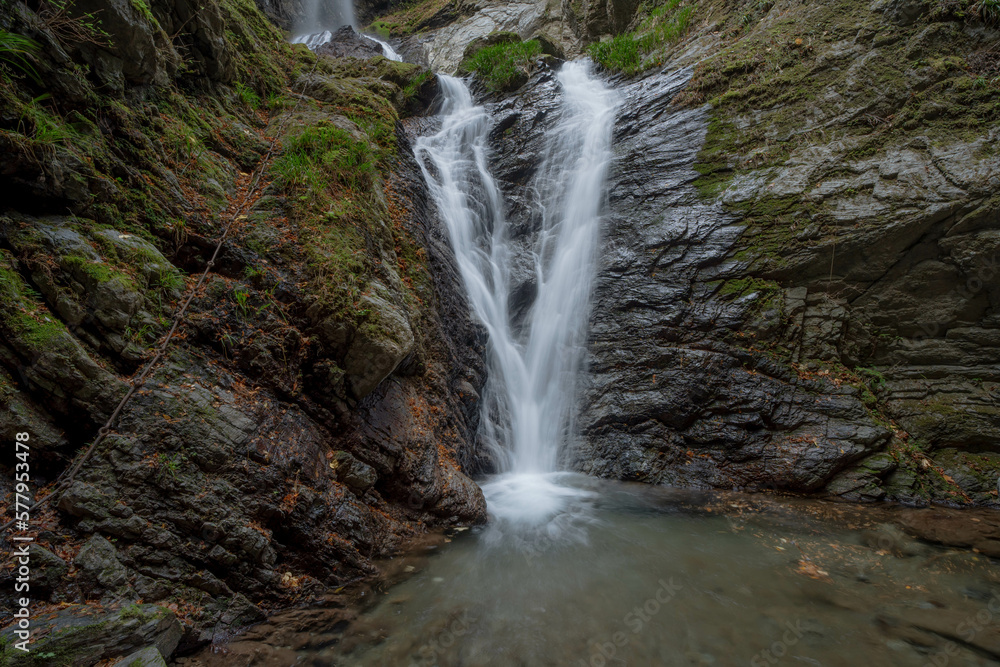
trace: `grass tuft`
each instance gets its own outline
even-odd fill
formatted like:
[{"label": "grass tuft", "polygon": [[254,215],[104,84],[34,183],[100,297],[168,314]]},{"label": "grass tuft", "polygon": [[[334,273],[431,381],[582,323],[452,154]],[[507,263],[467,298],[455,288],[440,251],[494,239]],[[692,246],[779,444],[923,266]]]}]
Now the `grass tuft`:
[{"label": "grass tuft", "polygon": [[489,89],[496,92],[508,90],[521,78],[526,76],[533,59],[542,53],[539,40],[530,40],[525,42],[503,43],[483,48],[462,64],[462,69],[478,75]]},{"label": "grass tuft", "polygon": [[618,35],[609,40],[590,45],[588,52],[591,58],[606,69],[630,75],[636,74],[659,62],[657,58],[664,47],[678,41],[689,29],[693,6],[688,6],[678,9],[682,0],[668,0],[665,4],[653,10],[636,31]]}]

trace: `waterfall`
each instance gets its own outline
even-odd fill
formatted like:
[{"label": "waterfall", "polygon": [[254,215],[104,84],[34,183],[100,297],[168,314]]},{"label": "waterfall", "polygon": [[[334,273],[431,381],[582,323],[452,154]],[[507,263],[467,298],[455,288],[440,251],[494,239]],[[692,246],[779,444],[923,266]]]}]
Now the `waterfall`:
[{"label": "waterfall", "polygon": [[[291,38],[290,43],[305,43],[309,49],[314,50],[333,39],[333,31],[343,26],[348,25],[357,28],[352,0],[336,0],[332,2],[325,0],[303,0],[303,16],[296,26],[298,34]],[[380,45],[386,58],[400,63],[403,59],[390,44],[378,38],[361,33],[361,36]]]},{"label": "waterfall", "polygon": [[353,0],[302,0],[302,18],[296,27],[301,35],[310,35],[320,33],[324,30],[331,30],[346,25],[355,26],[355,18]]},{"label": "waterfall", "polygon": [[591,291],[595,272],[605,180],[611,157],[611,137],[618,96],[590,74],[588,62],[564,64],[558,75],[562,98],[559,118],[548,139],[544,159],[534,185],[541,211],[536,241],[532,250],[537,294],[524,328],[514,331],[509,305],[511,253],[502,197],[488,169],[489,116],[484,108],[475,106],[463,81],[439,75],[443,93],[442,126],[438,134],[418,139],[415,150],[435,201],[448,230],[473,311],[488,331],[490,348],[489,377],[483,398],[482,436],[495,451],[507,478],[486,491],[488,499],[516,497],[519,511],[545,517],[562,496],[545,476],[557,471],[560,450],[573,435],[576,381],[584,358]]}]

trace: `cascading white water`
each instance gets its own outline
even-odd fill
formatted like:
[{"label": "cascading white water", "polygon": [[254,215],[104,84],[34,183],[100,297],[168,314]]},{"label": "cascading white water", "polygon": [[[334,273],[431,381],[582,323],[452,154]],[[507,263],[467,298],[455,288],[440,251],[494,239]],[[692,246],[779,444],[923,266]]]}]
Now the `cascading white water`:
[{"label": "cascading white water", "polygon": [[[290,43],[301,43],[306,45],[309,49],[314,50],[333,39],[333,33],[330,29],[315,33],[298,35],[290,39]],[[384,56],[388,59],[393,61],[402,62],[402,57],[394,49],[390,44],[378,38],[365,34],[361,34],[362,37],[380,45]]]},{"label": "cascading white water", "polygon": [[416,153],[450,236],[473,309],[488,331],[491,351],[490,374],[484,396],[483,435],[494,446],[507,476],[483,487],[494,513],[529,520],[544,519],[564,505],[568,491],[553,484],[549,474],[556,471],[560,449],[572,434],[576,382],[583,360],[605,182],[611,155],[612,131],[617,95],[589,73],[587,62],[565,64],[558,74],[562,95],[561,116],[551,134],[535,187],[542,213],[533,253],[537,297],[519,337],[514,329],[509,309],[511,252],[501,196],[487,166],[489,119],[484,108],[475,106],[466,85],[457,79],[440,75],[444,99],[442,126],[437,134],[417,140]]},{"label": "cascading white water", "polygon": [[302,17],[297,27],[300,34],[316,34],[320,28],[325,29],[334,29],[346,25],[355,26],[355,18],[353,0],[303,0],[302,7]]},{"label": "cascading white water", "polygon": [[[357,28],[352,0],[303,0],[303,16],[296,26],[299,34],[291,38],[290,43],[305,43],[309,49],[314,50],[333,39],[333,30],[348,25]],[[401,62],[402,58],[390,44],[378,38],[363,34],[361,36],[380,45],[385,57],[394,61]]]}]

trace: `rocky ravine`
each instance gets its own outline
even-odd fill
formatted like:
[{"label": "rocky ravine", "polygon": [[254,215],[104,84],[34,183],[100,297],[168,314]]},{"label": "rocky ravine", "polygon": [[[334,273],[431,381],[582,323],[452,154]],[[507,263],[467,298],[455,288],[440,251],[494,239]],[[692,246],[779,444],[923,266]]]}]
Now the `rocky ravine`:
[{"label": "rocky ravine", "polygon": [[[41,493],[94,437],[166,331],[182,296],[194,287],[226,223],[237,222],[203,285],[197,288],[178,337],[65,492],[36,518],[31,597],[37,620],[32,655],[15,657],[25,664],[90,664],[154,644],[166,655],[216,639],[263,616],[265,609],[318,595],[374,571],[370,563],[429,526],[483,521],[486,510],[480,489],[466,476],[478,415],[478,390],[483,380],[482,333],[470,320],[446,240],[436,224],[399,118],[423,112],[434,94],[434,79],[418,66],[372,60],[318,58],[302,47],[289,47],[253,4],[237,0],[212,3],[192,15],[184,4],[152,3],[150,14],[132,5],[95,0],[85,6],[102,18],[63,19],[16,4],[0,11],[0,27],[35,40],[28,69],[7,58],[0,74],[0,292],[0,389],[4,402],[0,431],[5,442],[30,433],[32,486]],[[13,458],[5,462],[2,487],[10,518]],[[13,610],[13,571],[2,574],[7,619]],[[41,616],[44,603],[60,603],[53,616]],[[253,173],[265,165],[258,189]]]},{"label": "rocky ravine", "polygon": [[[180,339],[61,500],[39,517],[36,599],[71,603],[49,620],[47,645],[84,664],[153,644],[165,654],[224,637],[263,612],[370,572],[370,561],[428,525],[483,520],[483,497],[465,472],[489,470],[473,449],[485,340],[468,315],[443,233],[436,223],[399,120],[425,111],[434,94],[433,78],[416,66],[320,57],[287,46],[255,6],[244,0],[220,0],[193,14],[183,3],[153,2],[149,9],[94,0],[79,9],[103,12],[100,31],[79,14],[71,32],[43,10],[4,10],[0,26],[39,41],[38,80],[6,59],[0,86],[0,188],[5,206],[0,219],[0,390],[9,409],[0,420],[4,439],[26,428],[32,433],[34,479],[41,485],[55,478],[102,424],[166,328],[177,301],[196,280],[229,218],[239,223],[194,301]],[[596,285],[589,378],[581,390],[581,440],[567,463],[591,474],[656,483],[824,492],[848,498],[995,505],[1000,464],[994,262],[998,209],[997,31],[968,13],[969,2],[731,3],[692,2],[691,25],[627,75],[608,72],[622,93],[601,274]],[[431,0],[392,10],[380,26],[412,55],[450,71],[465,54],[461,42],[502,28],[547,41],[546,51],[576,56],[603,35],[647,31],[657,7],[627,2],[477,3]],[[513,94],[492,94],[494,162],[517,234],[526,243],[536,218],[528,186],[557,101],[549,60],[530,63],[529,81]],[[247,213],[238,210],[261,160],[269,165]],[[295,16],[295,4],[260,2],[279,21]],[[522,312],[533,296],[526,270],[517,295]]]}]

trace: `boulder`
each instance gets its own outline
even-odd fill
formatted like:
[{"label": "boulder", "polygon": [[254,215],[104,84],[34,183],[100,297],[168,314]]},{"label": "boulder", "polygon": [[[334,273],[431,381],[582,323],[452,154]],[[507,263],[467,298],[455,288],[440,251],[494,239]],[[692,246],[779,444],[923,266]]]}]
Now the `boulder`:
[{"label": "boulder", "polygon": [[150,646],[133,653],[115,663],[112,667],[167,667],[163,656],[157,647]]},{"label": "boulder", "polygon": [[3,629],[0,635],[6,645],[8,663],[12,667],[34,665],[34,656],[48,654],[59,657],[62,664],[84,667],[109,659],[130,654],[146,647],[154,647],[161,655],[169,658],[177,646],[183,633],[181,625],[173,612],[163,607],[149,604],[132,604],[111,608],[102,608],[96,605],[69,605],[33,620],[32,652],[27,655],[9,648],[15,635],[13,626]]},{"label": "boulder", "polygon": [[360,399],[367,395],[395,370],[400,363],[413,349],[414,337],[406,316],[400,309],[388,300],[375,293],[361,297],[362,306],[368,310],[366,319],[356,332],[346,354],[345,368],[354,396]]}]

